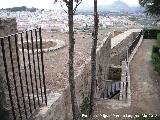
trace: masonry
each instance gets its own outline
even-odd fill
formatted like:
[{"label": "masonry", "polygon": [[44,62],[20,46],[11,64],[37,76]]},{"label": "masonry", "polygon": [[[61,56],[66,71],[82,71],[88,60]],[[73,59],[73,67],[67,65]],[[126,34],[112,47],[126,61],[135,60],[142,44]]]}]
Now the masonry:
[{"label": "masonry", "polygon": [[[139,30],[130,30],[132,31],[128,31],[124,33],[126,34],[122,34],[124,38],[119,40],[120,39],[116,38],[120,41],[116,41],[116,43],[111,43],[111,37],[112,37],[110,33],[106,36],[100,45],[97,49],[97,67],[96,65],[97,71],[97,85],[95,98],[99,98],[105,87],[105,86],[109,84],[106,82],[108,79],[121,80],[122,69],[120,64],[119,59],[114,61],[115,60],[110,59],[110,55],[113,55],[113,51],[116,50],[117,53],[119,49],[120,54],[126,45],[127,44],[131,44]],[[42,107],[38,114],[34,116],[34,120],[71,120],[72,114],[71,110],[70,93],[69,84],[64,91],[60,93],[50,93],[48,96],[48,106]],[[90,82],[91,76],[91,64],[90,59],[86,60],[79,70],[78,74],[75,76],[76,88],[76,100],[80,111],[82,103],[85,98],[89,97],[91,81]],[[109,65],[113,63],[119,63],[114,65]],[[118,66],[115,65],[120,65]]]},{"label": "masonry", "polygon": [[[121,71],[122,73],[121,65],[121,61],[123,61],[126,56],[126,45],[130,45],[139,32],[139,30],[129,30],[115,37],[111,39],[111,35],[109,32],[107,35],[101,42],[97,48],[97,67],[96,65],[97,70],[96,93],[95,98],[100,98],[100,96],[102,92],[107,84],[106,80],[117,80],[121,79]],[[71,120],[72,115],[70,97],[70,93],[69,82],[68,84],[63,92],[59,92],[55,93],[54,91],[47,93],[48,99],[48,105],[40,108],[40,111],[34,116],[33,117],[34,120]],[[75,76],[76,88],[76,99],[79,110],[80,110],[85,98],[89,97],[91,82],[91,62],[89,57],[85,62],[80,68],[77,75]],[[6,101],[8,97],[8,92],[6,95],[7,88],[2,58],[2,52],[0,55],[0,76],[0,81],[2,86],[0,86],[0,113],[5,113],[9,114],[10,113],[6,110],[7,106]],[[1,19],[0,22],[0,36],[2,37],[17,32],[16,20],[14,19],[9,18],[5,19]],[[7,49],[8,45],[5,45],[6,53],[6,59],[10,59],[9,49],[8,51]],[[8,65],[8,71],[11,71],[11,66],[9,62]],[[13,46],[12,50],[13,54],[15,54],[15,50]],[[16,61],[18,60],[15,57],[17,55],[14,55],[14,56],[13,60]],[[14,45],[14,38],[10,43]],[[17,67],[17,66],[15,62],[14,66],[16,71]],[[7,118],[3,118],[7,120],[7,119],[11,120],[13,119]],[[8,44],[6,39],[4,43]]]},{"label": "masonry", "polygon": [[[2,118],[4,120],[11,120],[10,116],[9,114],[11,109],[10,108],[10,102],[8,102],[9,97],[8,94],[8,89],[6,79],[5,73],[3,57],[2,52],[2,48],[0,44],[0,118]],[[0,37],[3,37],[17,32],[17,26],[16,19],[14,18],[0,18]],[[8,73],[10,78],[11,74],[10,71],[13,71],[11,70],[12,68],[10,61],[9,63],[10,59],[10,53],[9,49],[8,42],[7,38],[4,38],[4,44],[5,54],[7,63]],[[14,41],[12,37],[11,38],[11,44],[13,44],[11,48],[12,50],[13,58],[13,62],[15,66],[14,65],[15,69],[15,73],[17,73],[17,64],[15,63],[16,61],[16,57],[15,55],[16,51],[14,45]],[[13,85],[13,81],[10,80],[11,88],[12,91],[14,89]],[[13,93],[12,95],[14,96]]]},{"label": "masonry", "polygon": [[127,31],[126,31],[123,33],[116,36],[117,37],[112,38],[111,47],[112,51],[111,49],[111,59],[110,57],[111,64],[117,65],[121,65],[122,61],[124,61],[127,56],[127,50],[128,48],[132,43],[135,39],[137,35],[138,35],[141,30],[142,29],[131,29]]},{"label": "masonry", "polygon": [[[67,86],[65,90],[61,93],[50,93],[50,95],[48,95],[48,106],[41,108],[40,112],[33,118],[36,120],[71,120],[72,115],[71,108],[70,95],[69,86]],[[109,33],[103,40],[100,44],[97,49],[97,83],[96,96],[94,97],[99,97],[101,93],[105,86],[105,80],[108,79],[109,67],[109,62],[111,47],[111,34]],[[90,58],[87,60],[86,60],[79,70],[78,74],[75,76],[76,88],[76,98],[79,109],[80,109],[81,103],[82,105],[84,99],[89,96],[90,90],[91,80],[90,82],[91,76],[91,63]]]}]

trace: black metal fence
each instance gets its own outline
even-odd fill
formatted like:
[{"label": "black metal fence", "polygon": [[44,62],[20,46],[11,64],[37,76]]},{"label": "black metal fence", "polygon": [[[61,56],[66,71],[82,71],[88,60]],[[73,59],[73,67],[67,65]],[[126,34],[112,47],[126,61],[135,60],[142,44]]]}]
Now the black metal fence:
[{"label": "black metal fence", "polygon": [[131,55],[134,49],[137,45],[140,39],[142,34],[143,34],[142,29],[141,32],[139,34],[129,47],[128,52],[128,57]]},{"label": "black metal fence", "polygon": [[8,98],[8,107],[11,109],[9,113],[10,113],[11,117],[10,119],[17,120],[22,120],[29,119],[30,116],[42,105],[47,105],[46,87],[45,82],[45,78],[44,69],[42,43],[41,28],[37,28],[35,29],[26,31],[10,35],[3,37],[0,38],[1,46],[0,45],[3,58],[4,70],[6,83]]},{"label": "black metal fence", "polygon": [[[128,73],[129,72],[125,71],[125,76],[126,80],[122,82],[121,81],[117,81],[113,83],[109,86],[106,87],[102,93],[100,97],[101,98],[106,99],[110,99],[114,98],[117,94],[119,94],[121,89],[123,89],[125,92],[125,97],[124,97],[123,93],[121,97],[122,99],[126,99],[127,101],[128,91],[128,83],[129,85],[128,80]],[[143,34],[143,33],[142,29],[141,31],[136,38],[129,47],[130,48],[124,49],[126,50],[122,52],[125,52],[125,56],[123,60],[119,61],[122,62],[124,59],[127,63],[128,61],[128,59],[137,45],[140,39],[142,34]],[[127,64],[128,66],[128,63]]]},{"label": "black metal fence", "polygon": [[[111,99],[117,95],[118,94],[119,94],[121,87],[121,83],[122,82],[118,81],[111,84],[111,85],[106,87],[104,91],[102,93],[100,97],[100,98],[107,99]],[[118,99],[118,98],[117,97],[117,99]]]}]

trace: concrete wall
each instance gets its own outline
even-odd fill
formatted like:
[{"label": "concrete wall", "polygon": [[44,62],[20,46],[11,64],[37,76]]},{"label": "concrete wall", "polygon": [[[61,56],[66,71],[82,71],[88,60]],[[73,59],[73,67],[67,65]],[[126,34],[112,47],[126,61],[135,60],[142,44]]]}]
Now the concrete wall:
[{"label": "concrete wall", "polygon": [[[64,91],[63,93],[59,94],[58,98],[57,96],[56,98],[53,94],[47,95],[52,97],[49,97],[49,103],[47,107],[42,107],[40,111],[33,119],[38,120],[71,120],[72,114],[71,110],[70,93],[69,85]],[[96,92],[96,96],[94,97],[99,97],[100,95],[100,94],[104,88],[105,84],[104,80],[107,80],[108,78],[109,66],[109,60],[111,48],[111,34],[108,34],[101,43],[101,44],[97,49],[97,84],[98,86]],[[79,70],[78,74],[75,76],[76,88],[76,94],[77,104],[80,110],[80,107],[82,103],[84,98],[88,96],[90,92],[90,87],[91,83],[90,78],[91,80],[91,62],[89,58],[81,67]]]}]

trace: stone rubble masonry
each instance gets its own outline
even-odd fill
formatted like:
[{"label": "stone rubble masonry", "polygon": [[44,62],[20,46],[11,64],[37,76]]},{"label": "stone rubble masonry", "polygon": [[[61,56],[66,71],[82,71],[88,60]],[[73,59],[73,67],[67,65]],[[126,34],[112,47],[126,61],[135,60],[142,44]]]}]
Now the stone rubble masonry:
[{"label": "stone rubble masonry", "polygon": [[[131,103],[131,96],[130,81],[130,71],[129,67],[130,69],[129,65],[132,60],[134,56],[137,52],[139,48],[142,43],[143,39],[143,37],[142,35],[137,45],[133,51],[131,55],[128,59],[128,67],[126,61],[122,61],[122,67],[121,65],[122,71],[121,78],[121,82],[124,82],[125,83],[124,86],[124,88],[121,84],[121,88],[122,88],[120,92],[120,100],[125,101],[130,105]],[[126,88],[126,82],[125,82],[126,80],[126,73],[125,75],[126,71],[128,76],[127,77],[128,82],[127,95],[127,100],[126,97],[126,91],[125,86]],[[137,33],[138,34],[134,36],[136,36],[139,34]],[[123,95],[123,99],[122,97]]]},{"label": "stone rubble masonry", "polygon": [[[48,96],[49,100],[48,101],[48,106],[43,107],[39,110],[41,111],[35,115],[33,119],[36,120],[71,120],[72,115],[71,108],[70,94],[69,83],[68,85],[64,91],[62,92],[64,93],[53,93],[49,95]],[[97,47],[97,84],[98,86],[96,92],[96,96],[94,97],[99,97],[101,93],[105,86],[105,80],[109,79],[108,78],[109,68],[109,62],[111,47],[111,34],[109,33],[103,40],[101,43],[101,45]],[[76,95],[77,103],[79,108],[79,110],[84,98],[89,96],[90,90],[91,80],[90,82],[91,76],[91,63],[90,58],[84,62],[86,63],[84,64],[80,67],[78,74],[75,76],[76,88]]]},{"label": "stone rubble masonry", "polygon": [[124,32],[120,31],[113,31],[112,36],[114,37]]},{"label": "stone rubble masonry", "polygon": [[121,73],[122,71],[121,66],[118,66],[110,65],[109,70],[109,78],[107,79],[112,80],[116,80],[120,81],[121,79]]},{"label": "stone rubble masonry", "polygon": [[141,30],[142,29],[131,29],[127,31],[126,31],[123,33],[118,35],[111,39],[111,59],[110,57],[111,64],[117,65],[121,65],[122,61],[124,61],[127,55],[127,50],[128,48],[132,43],[135,39],[137,35],[138,35]]},{"label": "stone rubble masonry", "polygon": [[[111,111],[113,109],[118,109],[126,107],[129,107],[131,104],[131,96],[132,92],[131,94],[130,81],[130,69],[129,65],[132,60],[134,56],[138,50],[143,40],[143,36],[142,35],[136,47],[133,51],[129,58],[128,59],[128,67],[126,61],[122,61],[122,65],[121,66],[119,65],[120,66],[109,65],[113,68],[121,68],[121,82],[125,82],[126,80],[126,73],[125,75],[126,71],[128,74],[127,78],[128,82],[127,95],[127,100],[126,97],[126,91],[125,87],[126,85],[125,83],[123,88],[121,83],[121,88],[122,88],[120,92],[119,100],[114,99],[104,100],[103,98],[97,99],[96,104],[100,104],[103,105],[101,104],[108,106],[110,106]],[[139,34],[138,32],[134,33],[133,31],[133,36],[135,37]],[[112,80],[109,80],[107,83],[107,85],[111,84],[112,82]],[[123,95],[123,99],[122,97]],[[140,30],[139,31],[140,33]]]},{"label": "stone rubble masonry", "polygon": [[[8,88],[6,82],[7,82],[6,79],[4,66],[3,61],[2,48],[0,43],[0,113],[6,110],[8,106],[8,104],[10,104],[8,100],[9,96],[8,98]],[[15,33],[17,33],[17,26],[16,19],[14,18],[0,18],[0,37],[2,37]],[[12,71],[10,56],[9,46],[7,38],[5,38],[4,41],[4,47],[5,51],[6,59],[8,70],[7,69],[9,76],[10,79],[12,78],[10,78],[12,73],[11,71]],[[16,54],[15,46],[13,45],[15,45],[13,37],[11,37],[11,48],[13,56],[13,61],[15,69],[15,73],[17,73],[17,65],[16,61],[17,61],[16,57],[15,53]],[[11,90],[13,90],[14,86],[13,88],[13,81],[10,80],[10,82],[11,86]],[[1,40],[0,42],[1,44]]]}]

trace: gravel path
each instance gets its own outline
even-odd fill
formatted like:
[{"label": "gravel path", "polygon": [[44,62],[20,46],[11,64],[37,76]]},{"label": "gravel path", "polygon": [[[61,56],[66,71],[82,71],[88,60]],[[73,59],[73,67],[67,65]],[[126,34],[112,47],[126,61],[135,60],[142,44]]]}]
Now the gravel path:
[{"label": "gravel path", "polygon": [[[95,115],[99,115],[98,116],[95,120],[103,120],[104,118],[99,114],[104,114],[110,116],[109,118],[105,118],[105,119],[106,120],[121,120],[126,119],[124,120],[129,120],[129,118],[124,118],[123,115],[128,114],[128,115],[132,115],[132,117],[139,114],[146,114],[144,113],[151,114],[158,114],[160,115],[160,89],[160,74],[159,76],[157,72],[155,72],[151,62],[151,56],[152,46],[157,43],[156,42],[155,40],[144,40],[137,53],[132,60],[130,65],[131,83],[131,94],[132,92],[131,99],[131,106],[129,107],[126,106],[117,108],[116,105],[111,105],[110,102],[104,101],[103,99],[103,102],[98,102],[96,106]],[[117,118],[113,116],[115,115],[113,114],[121,116]],[[113,103],[116,104],[116,103],[117,102]]]},{"label": "gravel path", "polygon": [[151,62],[151,56],[152,46],[157,43],[156,42],[155,40],[144,40],[142,45],[138,52],[135,56],[131,64],[130,70],[131,74],[131,89],[134,94],[132,97],[133,104],[132,105],[134,109],[135,107],[135,112],[138,113],[140,112],[149,113],[155,114],[160,113],[160,93],[159,95],[160,89],[160,85],[159,87],[160,80],[160,76],[154,70],[153,66]]}]

